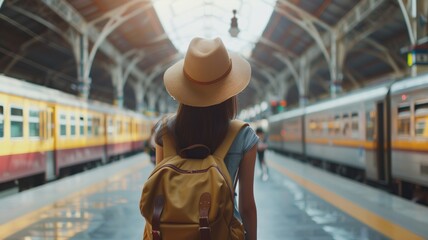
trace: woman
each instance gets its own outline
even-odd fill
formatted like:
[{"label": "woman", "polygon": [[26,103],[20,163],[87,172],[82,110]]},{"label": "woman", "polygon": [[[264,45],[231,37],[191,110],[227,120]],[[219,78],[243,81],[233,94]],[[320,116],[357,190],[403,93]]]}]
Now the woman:
[{"label": "woman", "polygon": [[[163,148],[162,137],[167,133],[174,137],[177,152],[195,144],[203,144],[209,148],[209,153],[213,153],[222,142],[228,130],[229,124],[236,116],[237,108],[236,95],[242,91],[249,83],[251,76],[251,71],[249,63],[237,54],[228,53],[221,40],[217,38],[213,40],[196,38],[191,41],[184,60],[178,62],[165,71],[164,82],[166,89],[171,96],[180,103],[176,114],[165,119],[156,132],[156,163],[163,161]],[[253,192],[254,170],[257,148],[258,137],[250,127],[247,126],[241,129],[230,148],[225,158],[225,162],[234,184],[239,180],[239,211],[237,210],[235,201],[235,217],[242,220],[246,234],[246,239],[250,240],[257,239],[257,218],[256,207]],[[184,153],[191,158],[204,158],[207,153],[205,148],[192,148]]]}]

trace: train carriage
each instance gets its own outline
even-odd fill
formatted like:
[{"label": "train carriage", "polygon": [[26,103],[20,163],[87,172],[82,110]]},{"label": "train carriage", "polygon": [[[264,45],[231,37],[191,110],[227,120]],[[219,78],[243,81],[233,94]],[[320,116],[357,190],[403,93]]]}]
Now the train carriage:
[{"label": "train carriage", "polygon": [[269,117],[269,127],[270,131],[269,138],[269,142],[270,148],[280,151],[285,151],[290,153],[299,154],[304,154],[304,144],[303,127],[303,123],[304,109],[296,109]]},{"label": "train carriage", "polygon": [[338,98],[309,106],[305,108],[305,131],[306,153],[308,157],[315,158],[358,169],[365,172],[367,178],[378,181],[386,177],[383,167],[384,161],[381,164],[378,160],[383,152],[384,126],[378,124],[384,117],[384,112],[380,110],[386,105],[386,98],[388,91],[388,86],[382,86],[362,91]]},{"label": "train carriage", "polygon": [[395,83],[391,88],[391,165],[392,177],[412,183],[417,183],[423,185],[428,186],[428,75],[422,76]]},{"label": "train carriage", "polygon": [[[428,75],[422,75],[417,77],[404,79],[392,83],[356,91],[340,97],[269,117],[270,133],[270,143],[271,149],[293,153],[301,152],[301,146],[294,146],[286,136],[290,129],[300,129],[296,123],[296,117],[303,119],[304,125],[301,129],[303,133],[303,157],[322,162],[324,168],[335,171],[347,176],[365,180],[388,189],[408,198],[418,199],[418,195],[428,194]],[[303,111],[302,115],[295,113]]]},{"label": "train carriage", "polygon": [[[137,151],[141,151],[150,134],[151,121],[136,113],[128,110],[119,109],[110,105],[94,101],[84,101],[78,97],[55,90],[0,75],[0,186],[7,187],[17,181],[20,189],[22,189],[72,173],[77,168],[81,169],[86,166],[107,162],[110,158]],[[115,125],[109,126],[112,119]]]}]

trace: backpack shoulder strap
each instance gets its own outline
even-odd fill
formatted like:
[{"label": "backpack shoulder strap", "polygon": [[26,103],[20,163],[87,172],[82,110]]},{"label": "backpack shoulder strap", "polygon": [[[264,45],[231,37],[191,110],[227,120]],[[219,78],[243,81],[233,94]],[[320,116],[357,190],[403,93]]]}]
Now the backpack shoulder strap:
[{"label": "backpack shoulder strap", "polygon": [[230,122],[229,128],[225,138],[218,148],[216,150],[213,155],[214,155],[222,159],[224,159],[232,144],[234,140],[239,132],[244,126],[248,126],[248,123],[238,120],[235,119]]},{"label": "backpack shoulder strap", "polygon": [[173,137],[168,133],[167,133],[162,137],[163,145],[163,158],[170,157],[176,155],[177,155],[175,143]]},{"label": "backpack shoulder strap", "polygon": [[170,157],[176,155],[177,155],[175,142],[173,137],[168,131],[169,128],[167,127],[170,117],[166,117],[162,120],[162,124],[161,128],[165,128],[166,130],[165,134],[162,136],[163,148],[163,158]]}]

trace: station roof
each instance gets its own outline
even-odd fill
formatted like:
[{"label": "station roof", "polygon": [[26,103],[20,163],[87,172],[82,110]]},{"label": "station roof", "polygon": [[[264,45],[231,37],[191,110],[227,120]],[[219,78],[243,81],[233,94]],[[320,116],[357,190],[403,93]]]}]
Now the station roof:
[{"label": "station roof", "polygon": [[[190,1],[186,0],[157,0],[153,1],[141,0],[118,1],[114,0],[42,0],[38,1],[8,0],[0,7],[0,26],[2,33],[0,40],[0,73],[75,94],[77,90],[78,71],[76,66],[81,61],[74,56],[76,41],[81,41],[79,33],[82,29],[95,29],[101,34],[106,27],[114,25],[126,16],[130,17],[108,34],[105,41],[123,55],[135,60],[135,68],[154,79],[146,89],[162,94],[162,76],[165,69],[182,56],[187,40],[195,36],[210,37],[221,36],[231,43],[226,45],[239,46],[230,50],[238,51],[250,61],[253,71],[253,82],[239,98],[241,109],[250,106],[262,100],[276,85],[272,81],[286,81],[288,91],[276,98],[286,99],[291,105],[299,102],[298,83],[292,72],[300,71],[299,66],[302,56],[308,56],[309,86],[308,99],[317,99],[328,96],[331,81],[328,59],[320,46],[324,45],[326,53],[330,52],[329,44],[321,44],[334,30],[338,30],[346,48],[343,64],[343,87],[345,91],[362,87],[375,81],[390,80],[392,75],[396,77],[408,72],[405,57],[399,50],[410,43],[402,11],[397,1],[329,0],[255,0],[251,1],[237,0],[233,1],[219,0]],[[111,70],[117,60],[104,51],[97,51],[91,73],[92,85],[90,98],[111,102],[114,97]],[[139,81],[137,76],[131,74],[125,86],[125,106],[132,109],[136,107],[134,87]],[[71,7],[80,15],[83,22],[70,21],[52,4]],[[227,34],[233,9],[236,9],[240,32],[237,38],[232,38]],[[96,44],[89,39],[89,50]],[[185,5],[192,2],[196,5]],[[167,26],[166,21],[173,25]],[[252,31],[257,27],[259,31]],[[366,16],[360,15],[367,12]]]}]

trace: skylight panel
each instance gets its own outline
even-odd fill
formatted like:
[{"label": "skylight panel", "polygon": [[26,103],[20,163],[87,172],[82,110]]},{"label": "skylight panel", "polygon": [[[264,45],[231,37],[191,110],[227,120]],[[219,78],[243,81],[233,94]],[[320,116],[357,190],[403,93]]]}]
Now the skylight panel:
[{"label": "skylight panel", "polygon": [[[197,37],[211,38],[220,37],[228,48],[245,56],[249,57],[253,48],[263,32],[272,14],[276,0],[183,0],[154,0],[153,4],[164,29],[178,51],[184,54],[192,38]],[[238,37],[234,38],[229,35],[230,22],[235,8],[237,10],[238,26],[240,30]]]}]

